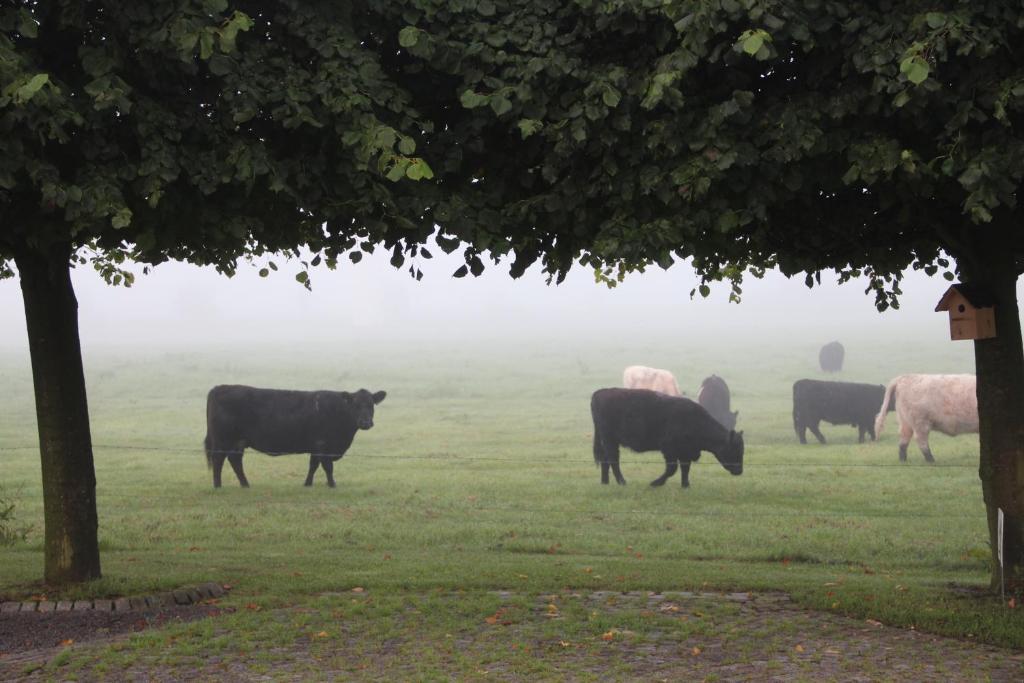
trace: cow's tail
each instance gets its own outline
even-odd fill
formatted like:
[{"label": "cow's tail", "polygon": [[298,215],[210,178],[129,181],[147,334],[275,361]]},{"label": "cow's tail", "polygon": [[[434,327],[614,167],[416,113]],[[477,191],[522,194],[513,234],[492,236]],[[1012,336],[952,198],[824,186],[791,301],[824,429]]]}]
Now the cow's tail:
[{"label": "cow's tail", "polygon": [[800,412],[798,397],[798,391],[799,381],[793,384],[793,414],[792,412],[794,429],[798,438],[800,437],[800,426],[802,423]]},{"label": "cow's tail", "polygon": [[875,419],[875,434],[876,438],[881,435],[883,429],[885,424],[886,415],[889,410],[889,405],[895,391],[898,382],[900,378],[898,377],[891,381],[887,387],[880,410]]},{"label": "cow's tail", "polygon": [[213,396],[212,398],[213,389],[208,395],[207,410],[206,409],[207,420],[207,433],[204,439],[204,447],[208,469],[212,469],[213,467],[212,441],[210,436],[211,416],[213,401]]}]

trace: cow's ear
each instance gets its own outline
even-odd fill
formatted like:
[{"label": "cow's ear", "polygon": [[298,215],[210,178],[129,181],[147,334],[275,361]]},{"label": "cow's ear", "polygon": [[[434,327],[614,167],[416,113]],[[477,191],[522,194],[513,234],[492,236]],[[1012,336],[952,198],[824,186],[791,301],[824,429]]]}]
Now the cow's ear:
[{"label": "cow's ear", "polygon": [[379,404],[385,399],[386,395],[386,391],[378,391],[372,395],[373,400],[374,404]]}]

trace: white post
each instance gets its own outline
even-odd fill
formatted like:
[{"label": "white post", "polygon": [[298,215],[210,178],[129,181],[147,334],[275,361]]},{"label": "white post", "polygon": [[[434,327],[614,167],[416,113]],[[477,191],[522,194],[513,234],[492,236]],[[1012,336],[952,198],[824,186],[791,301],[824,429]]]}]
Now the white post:
[{"label": "white post", "polygon": [[1004,558],[1004,513],[1001,508],[997,508],[997,555],[1000,567],[1001,591],[1001,597],[1005,598]]}]

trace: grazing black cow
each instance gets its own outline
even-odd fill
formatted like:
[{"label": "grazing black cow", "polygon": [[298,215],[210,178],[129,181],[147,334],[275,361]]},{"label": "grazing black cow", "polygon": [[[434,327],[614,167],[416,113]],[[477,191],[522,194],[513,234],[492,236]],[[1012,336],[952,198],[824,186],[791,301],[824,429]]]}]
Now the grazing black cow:
[{"label": "grazing black cow", "polygon": [[242,465],[242,456],[246,448],[253,448],[272,456],[299,453],[310,453],[309,470],[304,486],[311,486],[317,467],[323,467],[329,487],[334,487],[333,463],[341,458],[350,446],[358,429],[369,429],[373,426],[374,406],[384,400],[386,391],[372,393],[364,389],[352,393],[333,391],[300,391],[265,389],[236,385],[219,385],[208,393],[205,447],[208,465],[213,469],[213,487],[220,487],[224,460],[228,459],[242,487],[249,487]]},{"label": "grazing black cow", "polygon": [[595,462],[601,465],[601,483],[607,485],[610,468],[618,484],[626,484],[619,467],[619,445],[638,452],[662,451],[666,465],[664,474],[651,482],[651,486],[661,486],[680,468],[683,487],[689,487],[689,465],[699,459],[702,451],[711,451],[725,469],[734,475],[741,475],[744,446],[742,434],[725,429],[700,405],[686,398],[670,396],[649,390],[635,389],[607,388],[598,390],[592,395],[591,408],[594,425],[593,451]]},{"label": "grazing black cow", "polygon": [[795,430],[801,444],[806,444],[806,429],[810,430],[822,445],[827,441],[818,428],[822,420],[832,424],[856,426],[859,433],[858,441],[863,443],[866,433],[875,441],[875,417],[879,412],[885,393],[885,387],[881,385],[801,379],[793,384],[793,418]]},{"label": "grazing black cow", "polygon": [[843,364],[845,352],[843,345],[837,341],[833,341],[824,345],[819,352],[819,365],[823,371],[832,373],[841,371]]},{"label": "grazing black cow", "polygon": [[716,375],[712,375],[703,381],[698,393],[697,402],[703,407],[724,427],[729,430],[735,429],[738,411],[730,412],[730,391],[724,380]]}]

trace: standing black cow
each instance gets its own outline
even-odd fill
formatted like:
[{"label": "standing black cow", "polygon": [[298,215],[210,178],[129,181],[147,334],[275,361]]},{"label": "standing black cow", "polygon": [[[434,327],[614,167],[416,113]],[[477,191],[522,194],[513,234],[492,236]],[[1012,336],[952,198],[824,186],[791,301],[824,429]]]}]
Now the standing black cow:
[{"label": "standing black cow", "polygon": [[730,391],[724,380],[715,374],[703,380],[697,396],[697,402],[703,407],[725,428],[731,430],[735,428],[738,415],[738,411],[730,412]]},{"label": "standing black cow", "polygon": [[242,458],[245,448],[253,448],[272,456],[299,453],[311,453],[305,486],[311,486],[317,467],[323,467],[329,487],[334,487],[333,463],[341,458],[350,446],[358,429],[370,429],[373,425],[374,406],[384,400],[386,391],[372,393],[362,388],[358,392],[274,390],[235,385],[219,385],[208,393],[205,447],[208,465],[213,469],[213,487],[220,487],[224,460],[228,459],[243,488],[250,486],[243,471]]},{"label": "standing black cow", "polygon": [[839,341],[834,341],[824,345],[819,352],[819,365],[823,371],[832,373],[841,371],[843,365],[845,353],[843,345]]},{"label": "standing black cow", "polygon": [[724,428],[700,405],[686,398],[674,397],[648,390],[608,388],[598,390],[592,395],[591,408],[594,425],[593,451],[595,462],[601,464],[601,483],[608,484],[610,468],[618,484],[626,484],[619,467],[620,444],[638,452],[657,450],[662,452],[666,465],[664,474],[651,482],[651,486],[662,486],[677,470],[681,469],[682,487],[689,487],[689,465],[699,459],[702,451],[711,451],[725,469],[734,475],[741,475],[744,446],[742,434]]},{"label": "standing black cow", "polygon": [[793,384],[793,414],[794,428],[801,444],[806,444],[806,430],[809,429],[822,445],[827,442],[819,429],[819,423],[823,421],[833,424],[847,424],[858,428],[858,441],[863,443],[866,433],[875,441],[876,436],[874,424],[885,394],[885,387],[881,385],[801,379]]}]

